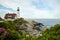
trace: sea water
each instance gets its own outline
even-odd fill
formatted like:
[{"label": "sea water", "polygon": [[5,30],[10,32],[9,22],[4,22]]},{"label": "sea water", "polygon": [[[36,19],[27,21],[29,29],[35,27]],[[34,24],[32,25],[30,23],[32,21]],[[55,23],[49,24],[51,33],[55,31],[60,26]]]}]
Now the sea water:
[{"label": "sea water", "polygon": [[46,27],[51,28],[49,27],[53,26],[57,24],[60,24],[60,19],[33,19],[36,21],[40,23],[43,23]]}]

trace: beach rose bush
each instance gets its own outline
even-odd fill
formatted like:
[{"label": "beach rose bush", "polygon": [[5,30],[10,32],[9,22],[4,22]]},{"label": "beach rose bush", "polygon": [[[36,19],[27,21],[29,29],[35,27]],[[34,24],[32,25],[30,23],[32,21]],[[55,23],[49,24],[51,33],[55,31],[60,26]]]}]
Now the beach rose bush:
[{"label": "beach rose bush", "polygon": [[6,36],[7,34],[6,30],[4,29],[6,28],[0,28],[0,35]]},{"label": "beach rose bush", "polygon": [[0,28],[0,40],[2,40],[6,37],[7,33],[6,29],[4,28]]}]

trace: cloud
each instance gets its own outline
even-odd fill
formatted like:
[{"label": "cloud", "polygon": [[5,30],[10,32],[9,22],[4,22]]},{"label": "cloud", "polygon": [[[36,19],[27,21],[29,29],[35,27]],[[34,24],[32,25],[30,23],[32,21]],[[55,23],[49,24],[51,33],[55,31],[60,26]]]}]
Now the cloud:
[{"label": "cloud", "polygon": [[[59,14],[60,12],[59,11],[60,11],[58,7],[60,6],[60,5],[57,5],[57,3],[54,3],[54,1],[51,0],[48,1],[48,0],[46,0],[44,1],[44,0],[42,0],[42,2],[45,8],[45,9],[43,8],[43,10],[41,10],[42,8],[38,9],[36,6],[38,5],[39,6],[40,5],[40,0],[34,0],[30,2],[33,2],[33,1],[36,2],[37,5],[29,4],[29,1],[27,2],[28,5],[25,5],[26,3],[24,3],[24,5],[22,7],[23,9],[22,9],[22,12],[24,12],[27,15],[25,16],[26,18],[40,18],[43,19],[43,18],[47,18],[48,19],[50,18],[50,19],[57,19],[57,18],[60,18],[60,17],[58,17]],[[22,16],[24,16],[23,13]],[[57,5],[57,7],[55,7]],[[56,2],[56,1],[55,2]],[[52,2],[52,3],[51,3]],[[50,3],[51,3],[51,4]],[[55,5],[56,4],[56,5]],[[42,5],[41,5],[42,6]],[[59,12],[59,13],[58,13]],[[56,15],[57,14],[57,15]]]},{"label": "cloud", "polygon": [[59,14],[60,16],[59,12],[60,14],[60,2],[59,4],[60,1],[58,0],[0,0],[0,4],[1,4],[8,8],[13,8],[11,9],[15,10],[15,13],[18,6],[20,7],[20,13],[21,17],[28,18],[38,18],[45,19],[43,18],[50,19],[60,18]]},{"label": "cloud", "polygon": [[[60,0],[39,0],[36,2],[36,1],[32,1],[35,2],[39,6],[39,5],[42,6],[43,5],[45,8],[47,7],[47,8],[51,8],[55,10],[60,10]],[[41,5],[41,4],[43,4]]]},{"label": "cloud", "polygon": [[8,8],[0,4],[0,9],[12,11],[15,11],[11,8]]},{"label": "cloud", "polygon": [[60,2],[59,4],[60,0],[45,0],[45,4],[46,4],[51,7],[55,10],[60,10]]},{"label": "cloud", "polygon": [[12,8],[12,9],[16,10],[17,4],[18,3],[16,3],[11,0],[0,0],[0,4],[1,4],[8,8]]}]

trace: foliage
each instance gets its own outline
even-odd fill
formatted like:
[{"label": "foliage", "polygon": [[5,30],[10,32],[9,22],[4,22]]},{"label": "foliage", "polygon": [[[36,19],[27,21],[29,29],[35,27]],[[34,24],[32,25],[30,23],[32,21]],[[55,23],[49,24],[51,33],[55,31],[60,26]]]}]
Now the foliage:
[{"label": "foliage", "polygon": [[57,24],[55,25],[49,29],[47,29],[42,33],[42,37],[41,35],[38,39],[43,40],[60,40],[60,24]]},{"label": "foliage", "polygon": [[7,33],[6,29],[4,28],[0,28],[0,40],[1,40],[5,39],[3,38],[6,37]]},{"label": "foliage", "polygon": [[[20,18],[13,21],[3,21],[3,22],[0,22],[0,34],[2,34],[0,36],[2,35],[2,37],[0,37],[0,40],[60,40],[60,24],[57,24],[53,26],[50,29],[46,29],[45,31],[42,32],[42,36],[39,36],[40,37],[32,36],[23,31],[20,30],[20,31],[16,29],[19,28],[22,24],[25,24],[28,23],[26,20],[23,19],[23,18]],[[2,31],[3,30],[3,31]],[[6,35],[5,34],[6,34]],[[4,36],[5,35],[5,36]]]},{"label": "foliage", "polygon": [[[26,21],[22,18],[18,19],[15,19],[14,21],[7,21],[9,20],[5,21],[5,20],[2,22],[0,22],[0,28],[2,28],[6,29],[6,31],[3,33],[7,33],[5,32],[7,31],[9,33],[4,37],[2,37],[1,36],[1,40],[21,40],[23,36],[24,37],[26,35],[21,32],[15,29],[19,28],[19,27],[22,21],[22,25],[23,23],[27,23],[27,21]],[[1,35],[3,36],[2,33],[2,31],[0,31]],[[19,26],[18,27],[16,26],[17,24],[17,22]],[[23,34],[23,35],[22,36],[22,34]],[[5,35],[5,34],[4,34],[4,35]]]},{"label": "foliage", "polygon": [[20,25],[24,23],[29,23],[27,21],[22,18],[17,18],[19,19],[15,19],[14,22],[15,23],[21,24]]},{"label": "foliage", "polygon": [[19,40],[21,36],[17,31],[13,30],[8,32],[10,33],[3,39],[8,40]]},{"label": "foliage", "polygon": [[8,28],[14,28],[16,26],[14,25],[13,25],[12,21],[2,21],[4,22],[0,22],[0,27],[3,27],[7,29]]},{"label": "foliage", "polygon": [[27,22],[27,21],[22,18],[17,18],[19,19],[15,19],[13,22],[13,24],[15,24],[16,29],[19,29],[23,23],[24,25],[29,22]]}]

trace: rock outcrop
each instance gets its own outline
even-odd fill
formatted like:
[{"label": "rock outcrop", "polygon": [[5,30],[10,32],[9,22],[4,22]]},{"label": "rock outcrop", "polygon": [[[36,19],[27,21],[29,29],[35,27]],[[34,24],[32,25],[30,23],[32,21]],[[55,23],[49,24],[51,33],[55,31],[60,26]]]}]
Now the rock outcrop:
[{"label": "rock outcrop", "polygon": [[32,35],[37,36],[41,35],[41,31],[43,30],[39,30],[36,28],[38,25],[38,28],[44,26],[42,23],[39,23],[32,20],[25,20],[29,23],[23,23],[19,28],[19,30],[24,31],[30,35],[34,36]]}]

